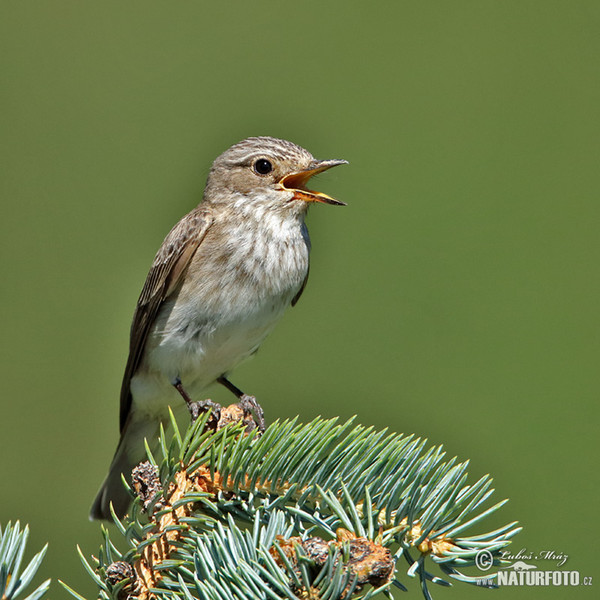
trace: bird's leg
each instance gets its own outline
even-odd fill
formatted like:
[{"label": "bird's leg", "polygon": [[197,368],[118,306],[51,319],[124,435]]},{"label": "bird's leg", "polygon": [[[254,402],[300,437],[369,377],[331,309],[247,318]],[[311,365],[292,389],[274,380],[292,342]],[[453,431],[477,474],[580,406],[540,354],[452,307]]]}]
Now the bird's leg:
[{"label": "bird's leg", "polygon": [[230,391],[239,399],[246,395],[225,377],[226,376],[222,376],[217,379],[217,382],[224,386]]},{"label": "bird's leg", "polygon": [[188,405],[192,404],[193,402],[183,387],[182,383],[179,377],[176,377],[172,383],[172,384],[182,397]]},{"label": "bird's leg", "polygon": [[264,411],[254,396],[250,396],[244,393],[232,383],[223,375],[217,379],[217,382],[221,384],[234,394],[238,398],[240,407],[244,412],[252,415],[260,432],[264,432],[265,426]]},{"label": "bird's leg", "polygon": [[209,399],[201,401],[192,401],[192,400],[183,387],[181,380],[177,377],[172,383],[172,384],[186,402],[189,411],[193,422],[203,413],[210,409],[212,412],[210,421],[214,420],[215,428],[220,416],[221,406]]}]

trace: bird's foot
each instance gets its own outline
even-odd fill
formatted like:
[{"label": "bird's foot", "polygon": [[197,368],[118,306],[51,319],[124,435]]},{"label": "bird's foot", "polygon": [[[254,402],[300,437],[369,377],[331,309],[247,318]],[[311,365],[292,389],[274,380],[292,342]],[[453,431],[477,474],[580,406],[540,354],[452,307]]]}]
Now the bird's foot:
[{"label": "bird's foot", "polygon": [[246,394],[241,394],[238,405],[243,410],[245,418],[251,418],[256,427],[261,434],[264,433],[266,426],[264,416],[264,411],[254,396],[250,396]]},{"label": "bird's foot", "polygon": [[195,422],[201,414],[204,414],[207,410],[211,409],[211,415],[206,425],[210,429],[216,430],[219,421],[221,417],[221,405],[209,399],[194,402],[183,387],[181,380],[177,377],[172,382],[172,384],[185,401],[191,416],[192,422]]},{"label": "bird's foot", "polygon": [[241,423],[245,426],[246,434],[257,430],[260,436],[265,430],[265,423],[262,409],[254,397],[242,395],[239,402],[222,408],[220,414],[216,428],[217,431],[231,424]]},{"label": "bird's foot", "polygon": [[[227,419],[223,418],[223,424],[219,423],[219,427],[224,426],[226,419],[228,422],[244,420],[247,432],[257,429],[262,434],[265,430],[265,426],[264,411],[257,401],[255,397],[245,394],[238,388],[228,380],[224,374],[216,380],[217,382],[224,386],[236,396],[239,402],[235,405],[232,405],[222,410],[231,412]],[[237,408],[242,411],[243,417],[233,416]]]},{"label": "bird's foot", "polygon": [[211,410],[211,415],[207,424],[207,428],[216,429],[221,416],[221,412],[222,408],[220,404],[216,403],[209,399],[199,401],[191,401],[186,403],[191,416],[192,422],[194,422],[203,414],[209,410]]}]

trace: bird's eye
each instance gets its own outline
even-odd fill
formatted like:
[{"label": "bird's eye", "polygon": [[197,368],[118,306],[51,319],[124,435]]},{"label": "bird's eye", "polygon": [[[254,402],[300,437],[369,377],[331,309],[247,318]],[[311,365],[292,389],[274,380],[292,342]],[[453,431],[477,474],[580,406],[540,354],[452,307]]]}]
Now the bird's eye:
[{"label": "bird's eye", "polygon": [[254,168],[255,172],[261,175],[265,175],[269,173],[274,169],[270,161],[265,159],[258,159],[254,164]]}]

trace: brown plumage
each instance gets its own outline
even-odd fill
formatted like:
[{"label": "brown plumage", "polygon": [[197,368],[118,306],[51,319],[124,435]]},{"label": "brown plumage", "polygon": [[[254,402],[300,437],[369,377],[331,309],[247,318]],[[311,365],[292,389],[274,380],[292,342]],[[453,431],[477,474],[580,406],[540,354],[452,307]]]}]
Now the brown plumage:
[{"label": "brown plumage", "polygon": [[293,143],[268,137],[247,138],[233,146],[216,159],[211,169],[201,204],[181,219],[166,237],[153,262],[138,301],[131,326],[130,350],[121,390],[120,426],[121,438],[107,476],[92,507],[90,518],[110,520],[110,502],[119,518],[127,511],[129,498],[121,482],[121,474],[129,478],[133,467],[144,458],[144,437],[151,443],[156,439],[160,424],[167,421],[169,406],[179,411],[191,400],[200,400],[207,386],[218,381],[237,393],[237,389],[225,379],[229,371],[255,352],[288,306],[296,303],[304,288],[308,277],[310,241],[304,220],[309,202],[342,204],[329,196],[306,189],[310,176],[347,161],[318,161],[308,152]]}]

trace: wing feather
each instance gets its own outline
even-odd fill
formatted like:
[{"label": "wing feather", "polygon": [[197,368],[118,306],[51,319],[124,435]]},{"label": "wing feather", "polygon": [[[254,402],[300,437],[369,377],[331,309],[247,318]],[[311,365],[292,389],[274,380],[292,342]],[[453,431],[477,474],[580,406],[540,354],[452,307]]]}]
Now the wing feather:
[{"label": "wing feather", "polygon": [[174,290],[210,226],[212,219],[207,209],[201,205],[180,220],[168,234],[155,257],[140,295],[134,314],[130,334],[130,348],[121,389],[120,404],[120,427],[122,432],[131,406],[130,381],[140,363],[149,333],[163,302]]},{"label": "wing feather", "polygon": [[297,303],[304,291],[307,284],[308,279],[309,275],[309,269],[308,269],[305,277],[301,286],[299,290],[292,300],[291,304],[293,308]]}]

